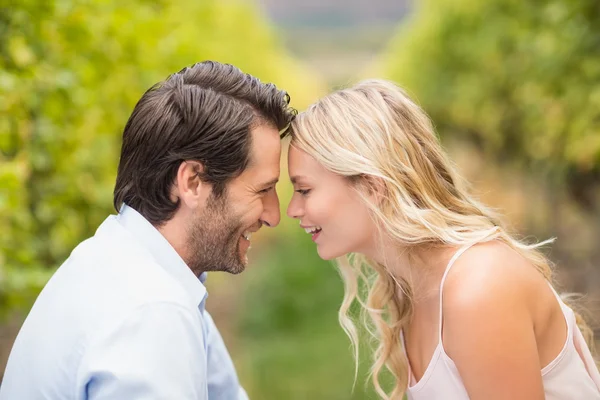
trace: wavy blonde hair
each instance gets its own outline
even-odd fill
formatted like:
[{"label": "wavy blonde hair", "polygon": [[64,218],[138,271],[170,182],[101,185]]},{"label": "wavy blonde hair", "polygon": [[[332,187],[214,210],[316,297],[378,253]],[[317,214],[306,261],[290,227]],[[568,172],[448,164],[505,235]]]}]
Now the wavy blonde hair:
[{"label": "wavy blonde hair", "polygon": [[[471,196],[453,164],[443,150],[428,116],[395,84],[382,80],[366,80],[350,88],[336,91],[319,100],[296,118],[291,125],[291,145],[309,154],[330,171],[348,178],[369,208],[373,218],[380,231],[400,244],[410,258],[413,249],[425,245],[450,245],[461,246],[478,242],[496,240],[504,242],[532,264],[549,281],[553,280],[550,261],[536,248],[551,241],[534,244],[523,243],[509,234],[494,211],[480,203]],[[338,264],[345,286],[345,295],[339,314],[340,323],[352,342],[355,361],[358,369],[359,340],[357,330],[349,314],[351,305],[356,301],[360,303],[367,328],[377,344],[371,369],[372,380],[377,393],[384,399],[399,399],[405,393],[408,383],[408,362],[400,341],[401,331],[411,319],[413,307],[413,294],[410,281],[392,276],[384,265],[372,261],[359,254],[351,254],[338,259]],[[394,388],[389,394],[381,387],[381,374],[386,368],[395,378]],[[593,332],[579,316],[578,321],[591,349],[593,341]],[[374,182],[378,182],[376,190],[381,195],[376,204],[366,195]]]}]

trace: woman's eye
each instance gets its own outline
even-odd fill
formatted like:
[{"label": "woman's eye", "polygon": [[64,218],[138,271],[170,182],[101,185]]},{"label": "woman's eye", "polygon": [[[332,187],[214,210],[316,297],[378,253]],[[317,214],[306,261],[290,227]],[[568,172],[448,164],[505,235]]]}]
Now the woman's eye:
[{"label": "woman's eye", "polygon": [[310,191],[310,189],[298,189],[294,191],[296,192],[303,196],[307,195]]}]

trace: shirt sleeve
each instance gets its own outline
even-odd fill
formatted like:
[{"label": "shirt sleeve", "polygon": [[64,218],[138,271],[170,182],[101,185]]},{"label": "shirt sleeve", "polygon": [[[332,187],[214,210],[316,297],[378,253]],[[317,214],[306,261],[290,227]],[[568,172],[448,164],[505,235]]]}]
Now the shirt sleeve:
[{"label": "shirt sleeve", "polygon": [[206,325],[208,370],[208,392],[211,400],[249,400],[245,391],[240,385],[233,363],[222,338],[212,318],[208,312],[204,310],[204,320]]},{"label": "shirt sleeve", "polygon": [[84,399],[95,400],[121,399],[136,400],[207,400],[207,359],[201,318],[180,304],[164,302],[144,305],[135,310],[121,324],[96,338],[91,344],[82,360],[78,375]]}]

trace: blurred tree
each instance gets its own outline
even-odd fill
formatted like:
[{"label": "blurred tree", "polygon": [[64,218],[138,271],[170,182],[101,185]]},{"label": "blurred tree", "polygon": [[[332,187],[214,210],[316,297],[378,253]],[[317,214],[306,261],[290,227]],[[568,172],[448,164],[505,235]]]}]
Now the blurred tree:
[{"label": "blurred tree", "polygon": [[[248,274],[248,282],[242,294],[243,298],[237,310],[239,327],[238,345],[244,355],[235,361],[240,367],[240,377],[245,383],[250,397],[265,400],[285,399],[290,400],[319,399],[336,400],[362,400],[378,398],[368,377],[372,353],[369,349],[373,347],[359,323],[358,328],[364,340],[360,347],[361,352],[357,380],[353,382],[355,365],[349,340],[339,325],[337,315],[343,296],[343,284],[339,275],[331,262],[320,259],[310,238],[295,220],[285,219],[277,230],[281,233],[272,239],[268,249],[262,246],[256,249],[260,257],[255,261],[257,268]],[[384,387],[389,388],[391,380],[385,375]]]},{"label": "blurred tree", "polygon": [[600,28],[600,3],[596,0],[540,0],[536,1],[504,0],[479,1],[475,0],[420,0],[410,21],[401,27],[392,41],[384,63],[385,74],[407,88],[414,95],[436,123],[440,134],[461,136],[475,142],[489,159],[512,162],[537,174],[552,188],[568,186],[573,197],[582,206],[600,211],[600,199],[596,197],[600,180]]},{"label": "blurred tree", "polygon": [[62,262],[77,243],[92,234],[97,226],[112,211],[112,194],[120,146],[120,134],[135,102],[149,86],[186,66],[207,58],[232,63],[266,81],[273,82],[290,92],[296,107],[305,105],[321,92],[318,82],[284,53],[274,33],[250,3],[238,1],[188,0],[175,2],[138,0],[131,1],[103,0],[81,2],[72,0],[20,1],[0,0],[0,233],[0,313],[37,294],[55,267]]}]

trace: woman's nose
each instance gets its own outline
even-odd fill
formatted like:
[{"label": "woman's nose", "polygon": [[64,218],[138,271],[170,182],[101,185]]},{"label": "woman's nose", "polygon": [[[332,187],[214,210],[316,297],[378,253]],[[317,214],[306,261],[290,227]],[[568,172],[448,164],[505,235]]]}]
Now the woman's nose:
[{"label": "woman's nose", "polygon": [[302,208],[299,201],[297,200],[296,196],[293,196],[287,208],[287,213],[288,217],[297,219],[301,218],[302,214]]}]

